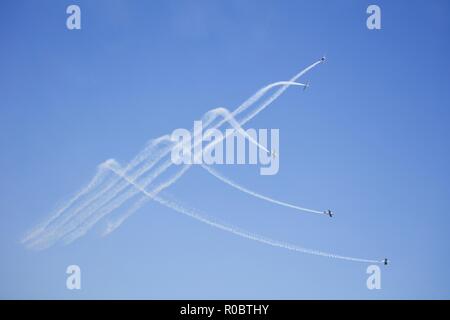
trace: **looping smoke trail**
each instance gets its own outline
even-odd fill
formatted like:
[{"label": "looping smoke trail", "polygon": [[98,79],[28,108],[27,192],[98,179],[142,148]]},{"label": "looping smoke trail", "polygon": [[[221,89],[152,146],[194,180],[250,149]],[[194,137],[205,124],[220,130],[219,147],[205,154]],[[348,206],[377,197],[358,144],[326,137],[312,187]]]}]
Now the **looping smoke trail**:
[{"label": "looping smoke trail", "polygon": [[272,239],[240,229],[231,225],[222,223],[215,219],[207,217],[196,210],[187,208],[174,201],[167,200],[160,195],[156,195],[147,191],[138,184],[124,175],[118,170],[110,166],[109,169],[132,185],[150,199],[154,200],[167,207],[204,223],[214,227],[234,234],[238,236],[276,247],[278,247],[298,252],[330,258],[358,262],[380,264],[384,261],[382,260],[366,259],[340,255],[304,248],[300,246]]}]

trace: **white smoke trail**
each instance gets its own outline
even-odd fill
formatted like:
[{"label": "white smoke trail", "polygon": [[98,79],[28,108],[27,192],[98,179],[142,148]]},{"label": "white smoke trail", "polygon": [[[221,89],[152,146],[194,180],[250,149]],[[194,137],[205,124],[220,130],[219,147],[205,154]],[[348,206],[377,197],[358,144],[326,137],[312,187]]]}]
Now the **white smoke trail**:
[{"label": "white smoke trail", "polygon": [[[67,233],[71,231],[78,226],[78,224],[95,212],[110,201],[114,199],[114,204],[118,202],[122,203],[129,198],[122,195],[115,199],[123,190],[129,188],[129,184],[126,183],[121,179],[115,176],[113,180],[105,185],[96,192],[91,194],[87,199],[72,210],[68,212],[53,224],[48,227],[39,234],[35,234],[33,238],[27,236],[28,247],[48,247],[44,242],[53,242],[62,237]],[[131,171],[146,159],[148,160],[143,167],[150,168],[159,160],[158,153],[162,145],[167,142],[168,135],[152,140],[144,150],[134,158],[126,168],[127,172]],[[98,175],[103,175],[105,166],[109,163],[116,161],[111,159],[99,165]],[[134,177],[140,177],[142,169],[131,175]],[[133,188],[130,193],[137,194]],[[157,160],[147,159],[151,156]]]},{"label": "white smoke trail", "polygon": [[[218,109],[211,110],[209,119],[212,121],[220,116],[224,119],[240,134],[249,140],[249,142],[269,153],[269,150],[251,137],[239,124],[228,110],[224,108],[216,108]],[[242,187],[223,176],[219,177],[220,173],[215,173],[216,177],[220,179],[224,182],[244,192],[264,200],[283,206],[306,212],[321,214],[325,213],[320,211],[304,208],[273,199],[262,195]],[[102,235],[106,235],[112,232],[116,229],[129,217],[143,206],[149,201],[148,197],[144,196],[122,215],[114,221],[109,221],[106,229]],[[210,148],[213,148],[215,144],[219,143],[228,137],[232,132],[226,134],[223,138],[218,138],[206,146],[201,153],[194,154],[194,159],[197,159]],[[148,184],[146,182],[143,187],[146,188]],[[287,82],[278,82],[282,84]],[[166,139],[170,139],[167,136]]]},{"label": "white smoke trail", "polygon": [[[135,191],[129,190],[126,194],[121,194],[123,191],[128,189],[129,185],[113,179],[113,181],[106,183],[100,191],[94,194],[72,210],[73,203],[81,197],[76,197],[55,214],[52,218],[35,230],[27,235],[23,241],[32,245],[36,243],[56,240],[72,232],[81,225],[86,226],[90,226],[100,218],[120,206],[131,197],[135,195]],[[216,128],[233,119],[233,115],[236,115],[247,109],[263,96],[270,89],[277,86],[283,87],[279,90],[261,105],[258,112],[253,112],[251,116],[247,116],[246,121],[253,117],[272,102],[285,90],[291,85],[305,86],[305,84],[296,83],[295,81],[281,81],[267,86],[260,90],[238,107],[236,111],[232,113],[214,126]],[[136,180],[153,167],[158,161],[163,159],[171,151],[171,147],[162,151],[158,149],[162,141],[157,139],[150,149],[146,149],[142,152],[127,166],[126,171],[133,171],[139,164],[145,163],[137,172],[129,174]],[[144,187],[148,185],[172,165],[171,161],[166,161],[153,172],[150,177],[145,180]],[[183,170],[167,183],[160,184],[163,188],[161,190],[169,186],[177,180],[189,168],[187,167]],[[222,108],[220,108],[208,113],[205,116],[207,123],[211,123],[217,116],[216,112]],[[302,71],[295,77],[296,79],[319,63],[320,62],[316,62]],[[149,156],[155,154],[151,151],[156,151],[158,156],[154,157],[152,161],[147,161]],[[88,186],[83,194],[88,196],[92,189]],[[102,175],[102,164],[99,170],[99,174]],[[107,207],[98,212],[105,204]],[[96,218],[91,217],[92,214],[96,214]],[[239,122],[232,123],[235,127]],[[154,190],[160,189],[157,185]],[[219,143],[216,139],[213,143]],[[213,116],[212,120],[207,118]],[[82,230],[86,230],[84,226]],[[85,221],[89,219],[90,222]]]},{"label": "white smoke trail", "polygon": [[[85,220],[94,213],[98,217],[91,220],[96,222],[103,217],[119,207],[126,201],[133,196],[137,194],[137,191],[132,189],[121,195],[116,199],[114,198],[128,186],[121,184],[110,192],[106,197],[101,194],[96,196],[94,200],[101,199],[100,202],[95,204],[90,208],[84,212],[73,222],[58,233],[52,236],[57,237],[61,237],[65,234],[72,232],[79,225],[81,221]],[[219,116],[224,117],[219,123],[213,126],[213,128],[219,128],[223,123],[228,123],[252,142],[269,152],[265,147],[261,145],[245,132],[229,111],[224,108],[216,108],[207,113],[205,124],[208,125]],[[305,86],[305,84],[288,81],[281,81],[269,85],[259,91],[250,98],[254,103],[266,92],[272,88],[278,86]],[[149,200],[144,197],[135,204],[132,208],[128,210],[124,217],[117,222],[109,225],[109,230],[113,231],[116,228],[129,216],[144,205]],[[171,159],[163,163],[150,178],[145,180],[142,184],[145,188],[173,164]],[[137,179],[150,168],[154,165],[154,162],[143,167],[132,179]],[[220,142],[232,133],[228,133],[222,137],[217,139],[207,145],[204,150],[207,150]],[[184,174],[189,167],[179,173],[179,175],[167,185],[164,184],[164,188],[168,187]],[[171,142],[169,136],[160,137],[159,142]],[[171,151],[171,148],[163,152],[157,160],[161,159]],[[203,154],[199,153],[193,156],[195,160]],[[98,211],[102,206],[106,205],[109,201],[113,201],[100,211]],[[85,209],[86,205],[79,208],[75,213]],[[87,225],[91,226],[94,224],[90,223]],[[111,188],[106,188],[106,191]],[[196,140],[194,135],[194,142]]]},{"label": "white smoke trail", "polygon": [[[101,210],[93,216],[87,221],[77,228],[74,228],[70,231],[71,233],[65,237],[66,243],[70,243],[86,233],[86,232],[102,218],[107,214],[117,208],[122,204],[120,203],[115,203],[113,208],[107,207]],[[189,167],[189,165],[182,166],[180,171],[179,171],[170,178],[154,187],[147,193],[152,195],[156,195],[171,185],[177,180],[186,172]],[[113,165],[120,168],[120,166],[116,163],[111,163],[107,166],[115,172],[118,169],[113,169]],[[133,181],[133,184],[136,184],[135,180],[131,180],[127,178],[127,182]],[[139,192],[139,190],[136,191]]]},{"label": "white smoke trail", "polygon": [[102,171],[98,170],[96,174],[93,178],[88,185],[83,188],[77,193],[65,204],[56,210],[53,215],[41,224],[37,226],[26,235],[21,241],[22,243],[26,243],[40,234],[54,221],[65,211],[83,196],[92,190],[96,186],[100,183],[104,176]]},{"label": "white smoke trail", "polygon": [[109,169],[132,185],[150,199],[154,200],[167,207],[204,223],[214,227],[234,234],[238,236],[272,246],[286,249],[298,252],[325,257],[356,262],[380,264],[384,261],[382,260],[366,259],[340,255],[320,251],[306,248],[296,245],[287,243],[261,236],[227,224],[222,223],[217,220],[207,217],[196,210],[187,208],[173,201],[168,200],[158,195],[156,195],[147,191],[138,184],[124,175],[118,170],[110,166]]},{"label": "white smoke trail", "polygon": [[[88,194],[93,188],[85,188],[86,191],[77,196],[64,207],[45,224],[39,228],[37,233],[33,233],[25,238],[25,242],[37,237],[37,235],[47,233],[47,240],[44,236],[44,241],[57,239],[63,236],[69,243],[84,234],[105,215],[121,206],[126,201],[140,191],[144,193],[146,198],[155,200],[179,212],[215,227],[249,239],[273,246],[315,255],[358,262],[375,263],[380,263],[381,261],[348,257],[304,248],[259,236],[205,217],[194,210],[185,208],[173,201],[169,201],[159,196],[160,192],[171,185],[181,177],[190,166],[186,165],[175,175],[162,183],[153,186],[150,192],[146,191],[146,187],[153,184],[153,181],[172,165],[171,161],[167,161],[151,172],[151,176],[144,179],[143,183],[137,182],[145,173],[150,170],[171,151],[171,147],[161,152],[159,142],[155,146],[158,156],[147,162],[149,154],[141,153],[136,157],[139,161],[132,162],[123,170],[116,169],[117,163],[111,160],[101,165],[101,170],[106,168],[114,172],[118,177],[128,182],[124,184],[116,179],[108,184],[98,193],[77,207],[50,230],[46,230],[49,224],[57,219],[83,195]],[[212,127],[216,128],[227,122],[236,128],[250,120],[274,101],[291,85],[306,85],[296,83],[294,81],[323,61],[318,61],[300,72],[290,81],[274,83],[260,90],[240,106],[234,112],[230,113],[225,109],[220,108],[206,114],[207,123],[212,123],[219,115],[223,116],[222,121]],[[281,205],[300,210],[317,213],[321,212],[291,205],[259,194],[242,187],[228,179],[221,180],[245,192],[262,199]],[[277,92],[241,120],[236,121],[234,117],[246,110],[262,97],[267,91],[276,86],[283,86]],[[133,173],[127,172],[135,169],[141,162],[145,164],[140,169]],[[139,201],[133,208],[131,212],[140,207]],[[216,143],[221,142],[216,140],[205,148],[211,147]],[[247,136],[250,142],[257,143],[252,137]],[[237,129],[240,134],[247,135],[242,129]],[[136,190],[128,190],[130,185],[134,186]],[[197,154],[194,159],[201,155]]]},{"label": "white smoke trail", "polygon": [[[54,229],[59,228],[76,216],[76,220],[71,222],[68,226],[52,235],[55,238],[59,237],[66,233],[73,231],[81,221],[85,220],[92,214],[111,201],[113,201],[106,209],[102,211],[101,217],[117,208],[131,197],[137,193],[136,190],[129,190],[125,195],[121,195],[119,199],[114,199],[129,186],[127,184],[121,183],[117,186],[118,181],[113,181],[102,190],[86,201],[75,210],[71,215],[67,215]],[[168,148],[162,151],[152,149],[164,142],[171,143],[169,136],[167,135],[154,140],[150,145],[150,150],[156,152],[158,156],[154,156],[154,161],[149,161],[139,170],[133,176],[134,180],[138,178],[154,166],[158,161],[171,152],[172,148]],[[218,115],[224,116],[223,120],[213,127],[216,128],[225,123],[231,121],[231,125],[236,127],[242,133],[252,140],[253,140],[236,122],[229,111],[223,108],[218,108],[210,111],[205,122],[206,125],[210,124]],[[287,81],[280,81],[269,85],[260,90],[249,99],[254,103],[269,90],[277,86],[305,86],[305,84]],[[162,164],[159,168],[150,178],[144,182],[145,187],[172,165],[172,161],[169,160]],[[133,162],[128,165],[128,170],[132,170],[136,166],[145,160],[145,155],[149,152],[141,152],[140,156],[138,155]],[[224,139],[217,139],[210,143],[206,148],[210,147],[218,143]],[[141,205],[135,207],[137,209],[146,202],[141,200]],[[77,218],[76,215],[80,212],[83,212]],[[246,104],[247,109],[252,104]]]},{"label": "white smoke trail", "polygon": [[274,199],[260,194],[246,188],[238,184],[215,170],[210,166],[202,164],[201,166],[209,173],[223,182],[243,192],[253,196],[260,199],[279,205],[293,209],[301,211],[306,212],[317,214],[325,215],[324,211],[319,211],[298,206]]},{"label": "white smoke trail", "polygon": [[[243,119],[239,121],[240,125],[243,125],[253,118],[255,116],[266,108],[282,94],[283,94],[286,89],[291,85],[287,84],[286,84],[281,86],[281,88],[276,91],[273,95],[262,104],[253,111]],[[323,63],[324,60],[320,59],[322,60],[317,61],[301,71],[288,81],[289,82],[294,82],[309,71],[318,65],[322,63]],[[247,107],[242,110],[237,109],[233,114],[234,115],[235,115],[248,108],[249,107]]]},{"label": "white smoke trail", "polygon": [[[64,213],[77,201],[83,196],[87,195],[105,179],[104,170],[104,165],[103,163],[98,166],[97,173],[88,185],[79,192],[62,207],[56,211],[56,213],[42,224],[29,233],[23,238],[22,243],[28,242],[37,237],[45,231],[48,233],[52,233],[63,225],[90,204],[94,202],[102,196],[116,184],[121,180],[115,176],[113,180],[105,185],[105,187],[98,192],[90,195],[91,196],[82,203],[71,213],[67,214],[59,220],[56,220]],[[125,170],[128,172],[130,171],[145,160],[147,160],[150,155],[154,154],[156,145],[159,149],[162,143],[168,140],[166,135],[159,138],[151,140],[147,145],[128,165]],[[124,188],[128,186],[128,184],[124,184]],[[104,163],[106,163],[112,160],[109,160]],[[52,225],[55,220],[56,222]]]}]

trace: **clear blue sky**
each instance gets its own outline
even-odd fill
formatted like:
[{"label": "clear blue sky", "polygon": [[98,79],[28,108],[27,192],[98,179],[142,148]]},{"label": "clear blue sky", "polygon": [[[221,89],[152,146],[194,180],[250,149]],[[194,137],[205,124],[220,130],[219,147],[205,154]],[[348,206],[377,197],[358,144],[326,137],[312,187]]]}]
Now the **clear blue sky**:
[{"label": "clear blue sky", "polygon": [[[0,181],[0,298],[289,298],[449,298],[450,274],[449,119],[450,78],[449,1],[74,1],[2,1],[0,7],[0,139],[2,175]],[[101,238],[97,229],[69,246],[57,246],[41,252],[28,251],[19,242],[22,235],[50,212],[55,205],[89,181],[99,163],[111,157],[125,163],[139,151],[148,139],[172,132],[174,128],[187,128],[206,111],[219,106],[233,109],[260,87],[275,81],[285,80],[326,53],[328,61],[307,75],[311,90],[292,89],[247,125],[256,128],[280,128],[280,172],[274,176],[260,176],[256,167],[225,166],[219,170],[250,188],[273,197],[309,207],[336,210],[335,219],[301,214],[256,200],[223,184],[199,168],[193,168],[168,191],[211,215],[258,233],[319,250],[372,258],[392,258],[392,265],[382,269],[382,291],[366,289],[366,265],[305,255],[252,242],[212,228],[151,202],[109,237]],[[82,269],[82,291],[70,291],[65,288],[66,266],[77,263]],[[373,2],[382,9],[382,30],[372,32],[366,28],[366,7]],[[66,6],[77,3],[82,9],[82,31],[66,30]]]}]

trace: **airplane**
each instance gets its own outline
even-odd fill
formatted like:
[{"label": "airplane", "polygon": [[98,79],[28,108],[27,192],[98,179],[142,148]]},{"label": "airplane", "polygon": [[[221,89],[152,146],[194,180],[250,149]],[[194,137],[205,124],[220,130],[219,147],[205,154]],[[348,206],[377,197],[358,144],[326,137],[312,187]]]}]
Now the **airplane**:
[{"label": "airplane", "polygon": [[303,92],[304,91],[308,88],[309,88],[310,84],[309,85],[309,81],[307,81],[303,88]]},{"label": "airplane", "polygon": [[388,265],[388,259],[386,258],[383,260],[384,264],[384,265]]},{"label": "airplane", "polygon": [[273,150],[271,153],[272,157],[275,158],[279,155],[277,153],[276,150]]},{"label": "airplane", "polygon": [[323,62],[327,59],[326,58],[324,55],[321,59],[322,63]]},{"label": "airplane", "polygon": [[328,216],[333,217],[334,213],[330,210],[325,210],[324,213],[325,214],[330,215]]}]

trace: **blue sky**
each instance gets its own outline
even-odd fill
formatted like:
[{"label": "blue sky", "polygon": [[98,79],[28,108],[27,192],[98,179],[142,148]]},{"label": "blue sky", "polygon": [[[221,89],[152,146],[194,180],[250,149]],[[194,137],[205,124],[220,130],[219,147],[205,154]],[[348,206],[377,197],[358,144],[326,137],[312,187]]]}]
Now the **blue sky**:
[{"label": "blue sky", "polygon": [[[0,138],[2,177],[0,181],[0,298],[149,298],[221,298],[290,299],[313,298],[449,298],[449,158],[448,107],[450,78],[448,1],[174,1],[2,1],[0,13]],[[254,232],[315,249],[368,258],[391,258],[391,265],[382,269],[382,290],[366,289],[366,265],[301,254],[252,242],[212,228],[150,202],[109,237],[101,238],[97,229],[69,246],[56,246],[42,252],[29,251],[19,243],[24,233],[47,216],[57,203],[65,199],[90,180],[98,164],[112,157],[124,164],[142,148],[146,141],[179,128],[188,128],[207,110],[218,107],[233,109],[258,89],[272,82],[287,79],[326,53],[328,61],[307,75],[311,90],[290,89],[281,98],[247,125],[253,128],[280,128],[280,172],[274,176],[260,176],[256,166],[223,166],[217,169],[250,189],[308,207],[336,210],[335,219],[300,214],[251,198],[219,182],[200,168],[193,168],[169,190],[171,194],[211,215]],[[82,291],[67,291],[65,268],[72,263],[82,267]],[[382,9],[382,30],[371,31],[366,28],[366,7],[374,2]],[[82,10],[82,30],[66,30],[66,6],[77,3]]]}]

